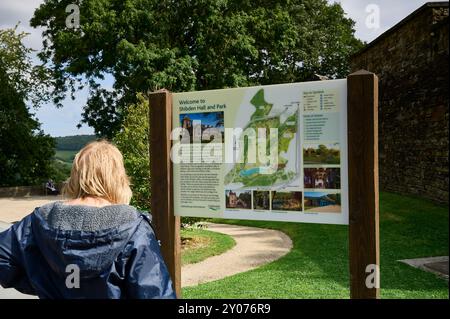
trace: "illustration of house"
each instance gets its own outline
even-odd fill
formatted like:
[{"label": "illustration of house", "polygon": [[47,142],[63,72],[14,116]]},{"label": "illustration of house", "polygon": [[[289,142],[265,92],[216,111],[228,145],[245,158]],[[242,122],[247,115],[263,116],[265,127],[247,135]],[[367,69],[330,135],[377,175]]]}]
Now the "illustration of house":
[{"label": "illustration of house", "polygon": [[190,116],[185,115],[182,122],[182,128],[189,130],[192,128],[192,120],[188,117]]},{"label": "illustration of house", "polygon": [[307,198],[305,196],[305,206],[320,207],[322,207],[336,204],[336,200],[335,200],[331,198],[326,195],[323,196],[315,198],[311,197]]},{"label": "illustration of house", "polygon": [[228,207],[232,208],[236,208],[238,199],[237,194],[231,191],[230,190],[228,197]]},{"label": "illustration of house", "polygon": [[[193,131],[192,120],[190,119],[188,115],[185,115],[182,121],[182,128],[185,130],[180,137],[181,140],[185,140],[187,139],[190,143],[192,142],[193,134],[192,135]],[[183,136],[183,135],[187,135],[188,136]]]},{"label": "illustration of house", "polygon": [[314,180],[315,188],[325,188],[326,183],[328,175],[326,170],[324,169],[321,169],[317,170],[314,176]]},{"label": "illustration of house", "polygon": [[240,198],[239,197],[235,192],[230,191],[228,195],[228,203],[227,207],[230,208],[244,208],[244,209],[248,207],[247,203]]},{"label": "illustration of house", "polygon": [[340,188],[340,174],[339,169],[335,168],[306,168],[304,178],[304,184],[306,188],[313,188],[320,189],[331,188],[335,189]]},{"label": "illustration of house", "polygon": [[305,187],[310,188],[325,188],[326,183],[328,175],[327,177],[327,170],[324,168],[319,168],[315,169],[306,169],[305,171],[305,175],[304,179],[305,183]]}]

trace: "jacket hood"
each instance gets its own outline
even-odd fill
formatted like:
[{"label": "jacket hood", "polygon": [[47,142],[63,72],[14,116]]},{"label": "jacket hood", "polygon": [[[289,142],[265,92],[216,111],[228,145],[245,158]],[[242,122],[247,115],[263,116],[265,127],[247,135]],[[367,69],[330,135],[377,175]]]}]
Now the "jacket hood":
[{"label": "jacket hood", "polygon": [[122,251],[139,224],[142,220],[141,215],[134,207],[127,205],[113,205],[101,207],[96,207],[80,205],[65,205],[61,202],[54,202],[35,209],[32,218],[32,227],[36,243],[42,255],[52,270],[62,276],[67,276],[66,267],[75,264],[80,268],[80,278],[91,278],[99,275],[109,270],[117,257]]}]

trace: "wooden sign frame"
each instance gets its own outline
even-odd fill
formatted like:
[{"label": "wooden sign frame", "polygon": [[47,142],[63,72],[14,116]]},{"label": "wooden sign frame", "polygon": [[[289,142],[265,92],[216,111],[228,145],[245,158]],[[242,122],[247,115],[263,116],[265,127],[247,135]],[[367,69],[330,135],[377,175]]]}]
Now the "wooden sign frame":
[{"label": "wooden sign frame", "polygon": [[[379,197],[378,174],[378,79],[376,75],[370,72],[362,70],[351,74],[347,78],[348,169],[349,179],[349,261],[350,283],[350,297],[358,299],[380,298],[379,279]],[[174,215],[173,194],[173,167],[170,159],[171,141],[170,136],[172,128],[172,97],[170,92],[162,91],[149,94],[149,143],[151,179],[151,212],[153,216],[153,222],[158,238],[161,242],[161,251],[170,273],[177,296],[181,298],[181,256],[180,217]],[[368,278],[370,274],[375,281],[375,285],[368,285]],[[374,269],[376,273],[370,273]]]}]

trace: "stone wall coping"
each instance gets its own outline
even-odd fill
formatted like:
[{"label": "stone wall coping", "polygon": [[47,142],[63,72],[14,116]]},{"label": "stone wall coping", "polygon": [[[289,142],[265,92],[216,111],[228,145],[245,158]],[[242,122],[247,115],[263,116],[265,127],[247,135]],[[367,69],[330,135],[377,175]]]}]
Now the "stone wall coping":
[{"label": "stone wall coping", "polygon": [[441,2],[430,2],[426,3],[414,11],[406,17],[389,29],[383,33],[360,50],[352,55],[349,59],[352,59],[364,53],[369,49],[376,45],[382,40],[386,38],[403,26],[412,20],[418,15],[430,8],[449,8],[449,1],[443,1]]}]

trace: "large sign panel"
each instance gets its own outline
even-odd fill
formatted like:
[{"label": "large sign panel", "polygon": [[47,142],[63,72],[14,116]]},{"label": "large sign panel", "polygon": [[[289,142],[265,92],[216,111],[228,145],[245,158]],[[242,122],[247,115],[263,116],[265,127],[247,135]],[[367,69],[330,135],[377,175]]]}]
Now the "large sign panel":
[{"label": "large sign panel", "polygon": [[206,217],[340,224],[348,224],[347,110],[347,80],[332,80],[241,88],[180,93],[173,94],[173,112],[172,153],[174,184],[174,206],[176,215]]}]

